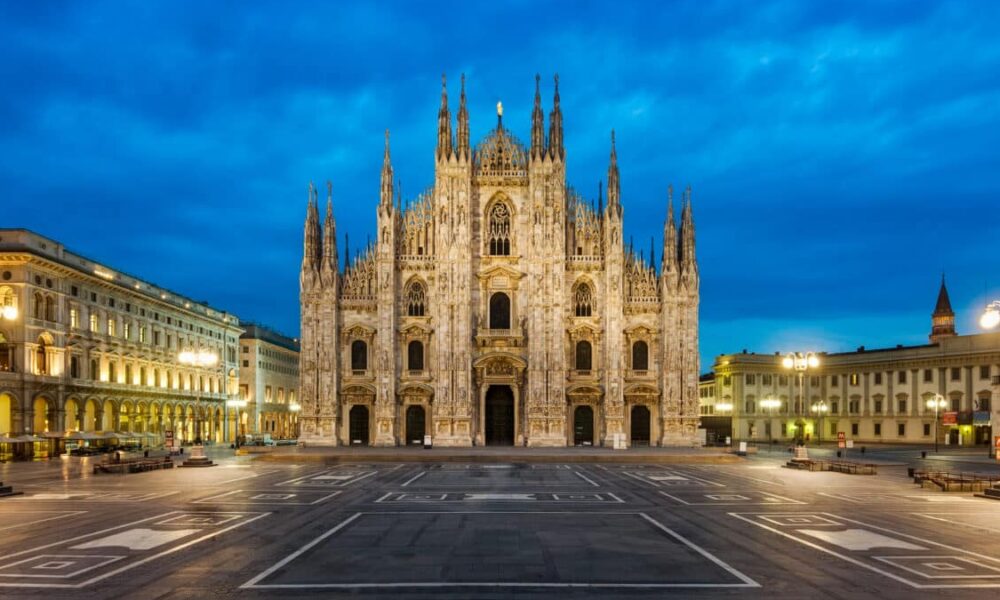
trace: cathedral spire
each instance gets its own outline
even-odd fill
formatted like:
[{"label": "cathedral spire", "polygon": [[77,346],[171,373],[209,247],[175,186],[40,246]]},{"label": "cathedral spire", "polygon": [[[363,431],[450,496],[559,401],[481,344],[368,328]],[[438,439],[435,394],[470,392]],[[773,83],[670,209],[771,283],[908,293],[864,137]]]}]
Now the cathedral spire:
[{"label": "cathedral spire", "polygon": [[549,150],[551,157],[555,160],[563,160],[565,156],[563,144],[563,132],[562,115],[560,106],[559,85],[559,77],[557,73],[554,77],[555,88],[554,86],[553,108],[550,114],[549,139]]},{"label": "cathedral spire", "polygon": [[955,314],[951,307],[950,298],[946,287],[944,274],[942,272],[941,282],[934,312],[932,314],[932,329],[929,339],[933,344],[944,338],[956,336],[955,321]]},{"label": "cathedral spire", "polygon": [[597,212],[598,216],[602,216],[604,211],[603,204],[603,181],[599,180],[598,185],[598,208]]},{"label": "cathedral spire", "polygon": [[[325,219],[323,227],[323,247],[322,270],[327,276],[338,271],[338,255],[336,241],[336,229],[335,220],[333,216],[332,195],[332,183],[328,180],[327,185],[328,194]],[[328,282],[333,280],[329,277]]]},{"label": "cathedral spire", "polygon": [[668,188],[668,194],[667,217],[664,228],[664,235],[662,264],[661,269],[663,273],[668,273],[675,272],[677,268],[679,251],[677,235],[677,230],[674,217],[673,198],[673,188],[671,184]]},{"label": "cathedral spire", "polygon": [[685,191],[684,196],[684,202],[682,210],[681,235],[681,266],[683,270],[687,271],[693,268],[696,272],[695,243],[695,229],[692,210],[691,199],[691,190],[689,186]]},{"label": "cathedral spire", "polygon": [[314,273],[318,271],[320,266],[321,249],[320,229],[316,196],[316,190],[314,184],[310,182],[308,190],[308,197],[307,214],[304,226],[304,240],[302,270],[304,276],[308,272]]},{"label": "cathedral spire", "polygon": [[391,211],[393,204],[393,172],[390,153],[389,130],[385,130],[385,142],[383,164],[381,175],[380,207],[387,208]]},{"label": "cathedral spire", "polygon": [[622,208],[620,202],[620,193],[619,174],[617,160],[615,137],[615,133],[613,129],[611,132],[611,148],[608,172],[607,193],[608,207],[609,211],[613,211],[616,216],[620,217],[622,213]]},{"label": "cathedral spire", "polygon": [[450,157],[452,153],[452,140],[450,114],[448,107],[448,100],[446,86],[446,75],[442,74],[441,104],[438,117],[438,128],[437,159],[444,160]]},{"label": "cathedral spire", "polygon": [[461,74],[461,81],[460,104],[457,117],[457,149],[456,153],[459,159],[466,158],[470,158],[470,146],[469,117],[466,105],[465,82],[465,74]]},{"label": "cathedral spire", "polygon": [[541,106],[540,83],[540,75],[536,73],[536,87],[532,114],[531,135],[531,146],[530,150],[532,158],[540,158],[544,155],[545,151],[544,116]]}]

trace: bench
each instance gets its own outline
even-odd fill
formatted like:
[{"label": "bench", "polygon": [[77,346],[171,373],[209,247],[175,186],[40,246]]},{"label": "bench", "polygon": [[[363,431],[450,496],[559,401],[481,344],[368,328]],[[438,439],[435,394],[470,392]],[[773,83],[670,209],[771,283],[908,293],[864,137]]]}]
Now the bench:
[{"label": "bench", "polygon": [[168,457],[160,458],[133,458],[116,461],[111,460],[94,465],[94,474],[103,473],[121,474],[145,472],[149,471],[174,468],[174,462]]},{"label": "bench", "polygon": [[798,460],[788,461],[786,467],[812,471],[829,471],[857,475],[877,475],[877,465],[870,463],[862,463],[851,461],[837,461],[815,460]]}]

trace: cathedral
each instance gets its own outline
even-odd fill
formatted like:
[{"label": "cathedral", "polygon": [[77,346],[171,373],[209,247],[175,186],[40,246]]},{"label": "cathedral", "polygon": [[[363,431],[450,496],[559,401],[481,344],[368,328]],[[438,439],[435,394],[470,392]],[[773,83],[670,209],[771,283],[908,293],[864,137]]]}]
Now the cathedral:
[{"label": "cathedral", "polygon": [[456,119],[452,118],[445,83],[442,79],[433,186],[404,204],[394,185],[388,131],[386,135],[375,238],[341,269],[330,185],[322,227],[317,190],[310,184],[301,272],[300,441],[307,445],[360,445],[391,446],[423,443],[426,434],[435,446],[611,446],[614,440],[633,446],[688,446],[697,444],[699,355],[698,340],[699,281],[690,190],[683,192],[678,226],[669,191],[659,272],[652,246],[648,257],[625,243],[615,138],[612,131],[606,186],[600,184],[597,200],[586,200],[567,185],[563,125],[557,76],[547,129],[537,75],[528,146],[518,140],[504,122],[502,105],[497,103],[496,128],[472,146],[463,75]]}]

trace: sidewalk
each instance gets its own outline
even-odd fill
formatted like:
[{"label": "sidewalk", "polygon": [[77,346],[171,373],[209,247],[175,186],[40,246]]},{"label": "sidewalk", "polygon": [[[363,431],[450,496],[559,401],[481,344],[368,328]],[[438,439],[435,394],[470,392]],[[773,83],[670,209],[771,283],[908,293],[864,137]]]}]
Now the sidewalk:
[{"label": "sidewalk", "polygon": [[739,463],[742,459],[722,448],[634,448],[627,450],[614,450],[606,448],[544,448],[498,447],[441,448],[425,449],[421,447],[392,447],[378,448],[353,446],[349,447],[279,447],[268,453],[254,456],[256,460],[262,462],[322,463],[333,464],[347,462],[488,463],[643,463],[666,464],[712,464]]}]

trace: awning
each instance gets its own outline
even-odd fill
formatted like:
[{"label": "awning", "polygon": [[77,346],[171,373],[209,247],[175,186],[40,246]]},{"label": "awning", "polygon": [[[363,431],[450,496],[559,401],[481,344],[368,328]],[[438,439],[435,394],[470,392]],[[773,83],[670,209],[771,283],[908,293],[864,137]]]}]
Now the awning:
[{"label": "awning", "polygon": [[56,431],[46,431],[41,434],[41,438],[52,439],[60,439],[65,437],[64,432]]},{"label": "awning", "polygon": [[66,439],[71,440],[82,440],[86,441],[101,440],[105,439],[102,435],[86,432],[73,432],[65,436]]}]

